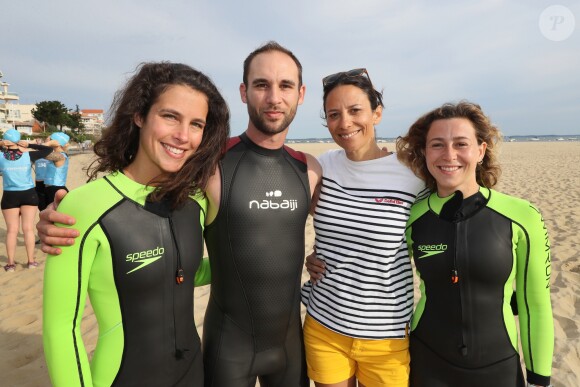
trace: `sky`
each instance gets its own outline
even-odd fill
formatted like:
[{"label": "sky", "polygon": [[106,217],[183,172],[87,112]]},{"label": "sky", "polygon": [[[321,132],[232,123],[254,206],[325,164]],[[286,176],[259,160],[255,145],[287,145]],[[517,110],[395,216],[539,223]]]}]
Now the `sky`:
[{"label": "sky", "polygon": [[[114,94],[142,62],[163,60],[186,63],[209,75],[220,89],[232,110],[231,131],[234,136],[244,131],[248,122],[246,106],[240,100],[239,85],[242,80],[242,63],[248,54],[263,43],[273,39],[293,51],[302,63],[306,96],[287,135],[289,139],[330,137],[322,119],[322,78],[326,75],[355,68],[366,68],[376,89],[383,90],[385,108],[382,121],[377,127],[377,136],[393,138],[403,134],[418,117],[444,103],[465,99],[478,103],[505,135],[580,135],[580,1],[500,0],[470,1],[306,0],[279,1],[245,0],[103,0],[99,1],[53,0],[49,1],[19,0],[3,2],[0,8],[0,68],[11,91],[19,94],[21,104],[32,104],[47,100],[58,100],[71,108],[108,110]],[[552,5],[560,5],[559,9],[546,11]]]}]

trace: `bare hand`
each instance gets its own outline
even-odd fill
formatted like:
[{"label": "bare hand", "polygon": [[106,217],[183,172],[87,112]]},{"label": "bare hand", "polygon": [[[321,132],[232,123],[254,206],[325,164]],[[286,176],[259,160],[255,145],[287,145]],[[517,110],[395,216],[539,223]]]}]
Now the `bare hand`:
[{"label": "bare hand", "polygon": [[74,225],[76,220],[68,215],[56,212],[56,209],[66,194],[66,190],[60,190],[56,193],[54,202],[50,204],[47,208],[40,213],[40,220],[36,226],[39,237],[42,243],[42,251],[48,254],[57,255],[61,254],[61,249],[53,246],[66,246],[74,244],[74,238],[79,236],[78,230],[60,227],[53,224],[60,223],[68,225]]},{"label": "bare hand", "polygon": [[306,257],[305,268],[306,266],[307,271],[310,275],[310,281],[315,284],[324,277],[324,273],[326,272],[325,263],[321,260],[316,257],[316,251],[314,251]]}]

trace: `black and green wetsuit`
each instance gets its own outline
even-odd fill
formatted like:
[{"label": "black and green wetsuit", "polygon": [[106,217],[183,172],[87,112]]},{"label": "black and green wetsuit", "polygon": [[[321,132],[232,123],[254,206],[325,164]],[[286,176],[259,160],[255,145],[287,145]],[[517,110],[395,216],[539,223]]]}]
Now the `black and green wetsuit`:
[{"label": "black and green wetsuit", "polygon": [[421,296],[413,316],[411,339],[411,387],[449,387],[480,386],[511,387],[524,385],[518,352],[518,333],[510,302],[515,284],[519,317],[520,338],[529,382],[546,386],[550,379],[554,337],[550,297],[550,250],[547,231],[540,213],[529,202],[483,188],[478,193],[464,200],[460,192],[445,198],[439,198],[436,193],[413,206],[407,229],[407,241],[421,281]]},{"label": "black and green wetsuit", "polygon": [[[114,173],[70,192],[59,206],[59,210],[78,219],[74,226],[81,233],[72,246],[63,247],[61,256],[48,256],[45,270],[43,339],[46,358],[52,383],[57,386],[203,386],[203,370],[200,342],[193,316],[193,297],[194,277],[197,284],[208,283],[201,270],[196,275],[203,252],[202,235],[207,201],[200,195],[173,212],[166,205],[145,201],[152,188],[138,184],[121,173]],[[99,326],[99,338],[90,365],[81,337],[80,326],[88,292]],[[176,272],[183,269],[184,282],[179,285],[176,280]]]}]

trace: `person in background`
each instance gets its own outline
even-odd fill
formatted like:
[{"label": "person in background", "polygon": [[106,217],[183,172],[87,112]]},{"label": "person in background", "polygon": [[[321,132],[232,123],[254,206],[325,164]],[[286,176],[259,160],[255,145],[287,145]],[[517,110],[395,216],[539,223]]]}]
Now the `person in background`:
[{"label": "person in background", "polygon": [[68,172],[69,158],[66,152],[70,138],[70,136],[63,132],[53,132],[47,139],[45,145],[52,147],[54,151],[51,154],[47,159],[49,162],[46,169],[45,180],[45,206],[53,202],[56,192],[60,189],[68,190],[66,187],[66,181]]},{"label": "person in background", "polygon": [[361,68],[329,75],[323,79],[323,108],[327,127],[333,139],[342,149],[329,151],[318,158],[323,170],[322,183],[317,187],[314,204],[315,256],[308,256],[306,265],[313,274],[316,267],[325,267],[325,273],[304,284],[301,297],[307,308],[304,332],[309,377],[315,381],[316,386],[353,387],[358,386],[407,386],[409,374],[408,326],[413,306],[413,285],[412,270],[404,237],[405,227],[412,205],[418,197],[426,196],[425,184],[391,152],[377,144],[375,126],[381,122],[384,107],[381,93],[374,88],[366,69]]},{"label": "person in background", "polygon": [[406,238],[421,284],[421,297],[414,312],[411,329],[411,387],[519,387],[525,385],[518,350],[518,332],[510,303],[515,285],[522,355],[525,361],[528,385],[549,386],[554,340],[554,333],[550,295],[550,248],[547,231],[540,213],[530,202],[494,191],[501,170],[497,160],[497,146],[500,140],[500,132],[477,104],[463,101],[456,104],[448,103],[423,115],[410,128],[407,134],[397,140],[398,157],[416,173],[434,191],[429,197],[414,205],[407,225]]},{"label": "person in background", "polygon": [[[202,73],[184,64],[162,62],[143,64],[114,99],[110,124],[94,147],[97,158],[88,171],[91,180],[99,173],[110,172],[103,177],[70,192],[59,206],[60,210],[75,217],[80,236],[73,245],[63,247],[61,255],[47,257],[44,282],[43,337],[45,355],[51,380],[54,386],[203,386],[204,377],[200,339],[196,331],[193,309],[193,286],[208,283],[209,271],[200,265],[203,249],[203,232],[208,203],[204,192],[214,171],[229,134],[229,110],[225,101],[211,80]],[[90,365],[82,339],[80,326],[88,293],[99,327],[99,337]],[[58,136],[50,141],[61,141]]]},{"label": "person in background", "polygon": [[[38,209],[41,211],[45,209],[47,205],[46,200],[46,187],[44,181],[46,175],[46,171],[49,163],[49,161],[44,158],[40,158],[34,162],[35,181],[35,188],[38,198]],[[41,240],[37,239],[35,244],[39,244]],[[37,140],[37,144],[41,144],[41,140]]]},{"label": "person in background", "polygon": [[45,184],[44,182],[49,161],[44,158],[40,158],[34,162],[35,179],[35,188],[39,201],[38,207],[40,211],[44,210],[46,208],[47,202],[46,204]]},{"label": "person in background", "polygon": [[52,152],[52,148],[40,145],[29,144],[25,141],[21,141],[21,135],[16,129],[10,129],[5,132],[1,143],[2,151],[0,158],[0,169],[3,179],[3,192],[1,204],[2,213],[6,224],[6,248],[8,263],[4,266],[5,272],[12,272],[16,269],[15,258],[18,231],[21,224],[24,237],[24,242],[27,254],[27,268],[32,269],[39,265],[35,260],[34,253],[35,238],[34,233],[34,224],[38,203],[38,198],[32,176],[31,163],[48,155]]}]

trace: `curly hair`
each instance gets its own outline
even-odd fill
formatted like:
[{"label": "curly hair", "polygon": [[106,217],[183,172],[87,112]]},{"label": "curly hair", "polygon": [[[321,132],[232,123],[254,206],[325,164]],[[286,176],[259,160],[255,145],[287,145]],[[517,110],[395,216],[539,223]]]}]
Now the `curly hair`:
[{"label": "curly hair", "polygon": [[145,119],[151,107],[169,86],[178,85],[187,86],[202,93],[207,97],[208,111],[202,140],[196,152],[187,160],[179,171],[158,176],[147,184],[157,186],[151,197],[153,201],[169,200],[174,208],[181,206],[188,200],[188,196],[206,188],[209,179],[214,172],[224,149],[229,135],[229,109],[224,99],[209,77],[185,64],[165,62],[150,62],[140,64],[125,86],[116,93],[111,107],[110,124],[103,132],[101,139],[93,147],[98,158],[86,169],[90,180],[94,180],[99,172],[119,171],[131,164],[138,151],[140,131],[134,121],[136,115]]},{"label": "curly hair", "polygon": [[423,179],[431,190],[436,190],[436,183],[435,179],[428,170],[425,155],[427,134],[433,122],[440,119],[463,118],[469,120],[473,125],[478,144],[487,143],[487,148],[482,161],[476,168],[476,180],[479,185],[492,189],[497,183],[501,174],[501,168],[498,161],[497,148],[501,140],[501,135],[498,129],[483,112],[480,106],[468,101],[460,101],[458,104],[447,103],[425,114],[412,124],[405,136],[397,138],[396,145],[398,159],[406,165],[419,177]]}]

